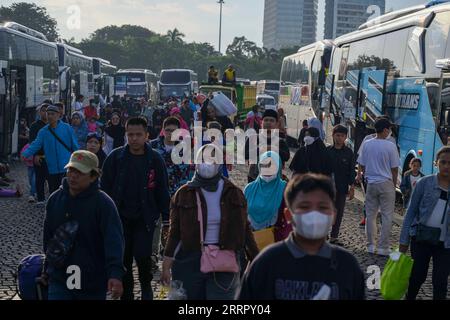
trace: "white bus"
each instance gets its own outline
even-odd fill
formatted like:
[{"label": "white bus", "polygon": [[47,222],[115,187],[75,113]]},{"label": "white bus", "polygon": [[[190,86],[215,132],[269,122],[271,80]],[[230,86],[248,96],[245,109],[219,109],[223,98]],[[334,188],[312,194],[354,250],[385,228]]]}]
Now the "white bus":
[{"label": "white bus", "polygon": [[283,61],[280,79],[281,83],[278,107],[284,109],[287,120],[287,133],[289,140],[293,139],[297,142],[302,126],[302,121],[312,117],[316,117],[323,121],[322,100],[326,77],[329,67],[333,46],[333,42],[329,40],[323,40],[299,49],[295,54],[285,57]]},{"label": "white bus", "polygon": [[43,34],[14,22],[0,24],[0,157],[7,157],[18,152],[18,133],[19,115],[27,119],[30,124],[35,118],[35,108],[48,99],[55,101],[59,98],[58,61],[57,48],[55,44],[48,42]]},{"label": "white bus", "polygon": [[117,67],[113,65],[108,61],[101,58],[93,58],[94,76],[95,84],[95,95],[102,95],[105,100],[110,101],[114,93],[114,76],[117,71]]},{"label": "white bus", "polygon": [[197,74],[193,71],[188,69],[165,69],[161,71],[160,79],[158,87],[159,87],[160,99],[164,101],[171,97],[179,98],[183,98],[185,96],[191,96],[199,92],[198,78]]},{"label": "white bus", "polygon": [[132,98],[144,98],[149,99],[156,103],[157,97],[158,96],[157,91],[158,75],[150,70],[144,69],[120,69],[115,75],[115,94],[121,96],[127,95]]},{"label": "white bus", "polygon": [[272,80],[262,80],[257,82],[257,94],[260,95],[267,95],[272,96],[278,103],[279,97],[280,85],[280,81]]},{"label": "white bus", "polygon": [[95,86],[94,75],[93,58],[84,55],[82,51],[78,49],[63,43],[56,43],[58,50],[59,69],[61,77],[61,89],[60,98],[66,106],[67,112],[71,115],[71,107],[77,96],[82,95],[84,96],[84,102],[86,103],[95,96]]}]

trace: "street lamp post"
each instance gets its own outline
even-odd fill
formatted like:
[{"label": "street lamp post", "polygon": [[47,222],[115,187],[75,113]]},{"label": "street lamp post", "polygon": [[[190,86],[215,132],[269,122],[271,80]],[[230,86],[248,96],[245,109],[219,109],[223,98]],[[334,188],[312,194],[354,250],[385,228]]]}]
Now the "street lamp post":
[{"label": "street lamp post", "polygon": [[221,41],[222,25],[222,9],[224,2],[225,4],[224,0],[219,0],[218,2],[220,5],[220,16],[219,33],[219,52],[221,52]]}]

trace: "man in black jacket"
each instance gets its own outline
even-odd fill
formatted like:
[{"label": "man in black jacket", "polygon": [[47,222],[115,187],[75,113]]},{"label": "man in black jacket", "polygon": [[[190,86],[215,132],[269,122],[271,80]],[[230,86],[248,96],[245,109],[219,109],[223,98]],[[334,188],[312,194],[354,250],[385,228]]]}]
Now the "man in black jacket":
[{"label": "man in black jacket", "polygon": [[[98,180],[99,176],[98,160],[95,154],[88,151],[75,151],[66,167],[68,173],[59,190],[52,194],[48,201],[44,226],[44,248],[48,265],[47,270],[49,286],[49,300],[105,300],[108,291],[114,300],[122,295],[122,278],[125,272],[123,265],[123,259],[124,243],[122,225],[115,204],[107,194],[99,190]],[[70,250],[66,256],[61,255],[61,246]],[[62,236],[62,230],[69,232]]]},{"label": "man in black jacket", "polygon": [[151,268],[152,245],[155,226],[162,214],[163,228],[169,226],[169,206],[170,200],[167,169],[163,158],[146,143],[148,138],[147,121],[143,118],[130,118],[126,124],[126,132],[128,140],[128,145],[114,150],[107,158],[104,163],[101,184],[102,189],[112,197],[118,207],[124,230],[125,240],[125,249],[124,262],[127,272],[124,281],[124,300],[133,300],[133,258],[135,259],[138,269],[143,301],[153,299],[151,284],[152,277]]},{"label": "man in black jacket", "polygon": [[[255,181],[259,173],[257,164],[251,162],[251,158],[256,155],[256,159],[259,163],[259,156],[267,151],[276,151],[280,155],[283,165],[290,160],[290,150],[285,140],[281,138],[271,140],[275,134],[274,130],[278,129],[279,114],[274,110],[269,109],[264,112],[262,126],[264,131],[255,137],[248,137],[245,146],[245,159],[250,162],[250,166],[248,176],[248,183]],[[262,139],[267,139],[267,144],[265,147]]]},{"label": "man in black jacket", "polygon": [[332,174],[336,188],[336,194],[335,205],[337,212],[336,220],[331,231],[330,243],[341,245],[338,239],[340,227],[342,221],[347,195],[350,201],[354,198],[355,166],[355,159],[353,151],[345,145],[348,133],[348,129],[341,125],[336,125],[333,130],[333,137],[334,145],[327,148],[332,164]]},{"label": "man in black jacket", "polygon": [[[45,182],[49,180],[49,174],[44,154],[44,150],[42,149],[36,153],[34,157],[34,168],[36,176],[35,185],[36,183],[37,203],[39,205],[43,205],[45,201]],[[36,121],[31,125],[30,130],[29,143],[31,144],[37,137],[38,133],[41,129],[47,125],[47,108],[49,105],[44,103],[35,110],[39,113],[39,120]]]}]

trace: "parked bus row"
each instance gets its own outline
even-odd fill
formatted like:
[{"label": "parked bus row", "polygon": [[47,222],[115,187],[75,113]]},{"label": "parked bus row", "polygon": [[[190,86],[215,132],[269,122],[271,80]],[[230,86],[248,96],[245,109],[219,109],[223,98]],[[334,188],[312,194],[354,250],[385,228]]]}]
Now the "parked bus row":
[{"label": "parked bus row", "polygon": [[286,111],[287,117],[288,134],[291,139],[298,139],[302,120],[313,116],[323,120],[326,115],[333,125],[340,123],[349,128],[349,143],[356,153],[365,136],[374,132],[373,124],[376,118],[387,114],[396,125],[395,134],[400,154],[403,172],[408,169],[409,161],[415,157],[422,159],[424,174],[430,174],[436,171],[433,160],[437,151],[443,146],[448,144],[450,133],[450,4],[433,2],[422,5],[390,13],[368,22],[355,31],[331,41],[327,40],[302,48],[295,54],[284,59],[281,72],[280,105]]},{"label": "parked bus row", "polygon": [[114,81],[113,76],[117,68],[104,59],[85,56],[82,51],[66,44],[49,42],[43,34],[14,22],[10,22],[0,25],[0,157],[18,153],[18,133],[19,115],[32,121],[34,117],[36,107],[46,100],[61,101],[66,105],[66,114],[71,112],[71,106],[76,96],[83,95],[86,101],[98,95],[105,97],[111,96]]}]

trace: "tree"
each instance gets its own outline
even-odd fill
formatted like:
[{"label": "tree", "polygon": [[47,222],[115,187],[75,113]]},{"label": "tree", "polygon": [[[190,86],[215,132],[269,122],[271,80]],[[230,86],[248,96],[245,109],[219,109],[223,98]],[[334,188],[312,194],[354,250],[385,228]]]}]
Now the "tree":
[{"label": "tree", "polygon": [[182,33],[176,28],[172,30],[168,30],[166,35],[165,37],[173,44],[178,43],[182,43],[184,42],[183,39],[185,36],[186,35]]},{"label": "tree", "polygon": [[149,38],[154,37],[155,33],[144,27],[139,26],[135,25],[128,25],[116,26],[112,25],[108,26],[102,28],[95,31],[91,34],[90,39],[94,41],[123,41],[126,37],[145,38]]},{"label": "tree", "polygon": [[13,21],[26,26],[42,33],[47,37],[49,41],[56,41],[59,37],[56,20],[49,15],[45,7],[40,7],[33,3],[19,2],[21,3],[13,3],[10,7],[0,6],[0,22]]}]

